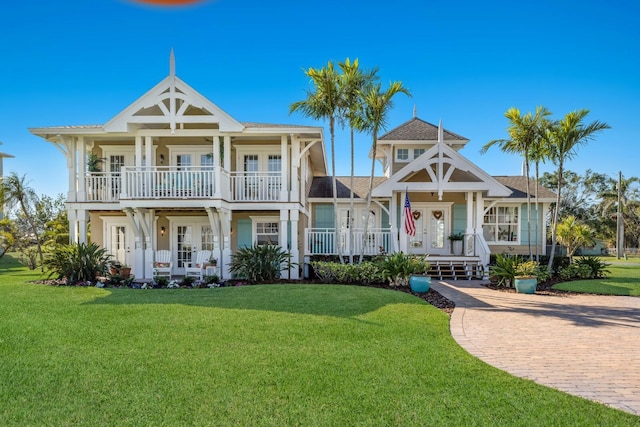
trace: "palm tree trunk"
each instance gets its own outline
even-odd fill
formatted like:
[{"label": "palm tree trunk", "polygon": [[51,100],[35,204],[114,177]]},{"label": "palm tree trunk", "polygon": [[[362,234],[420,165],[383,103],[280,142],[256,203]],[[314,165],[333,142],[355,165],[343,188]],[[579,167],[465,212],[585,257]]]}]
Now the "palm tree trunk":
[{"label": "palm tree trunk", "polygon": [[529,260],[533,259],[532,258],[531,237],[531,210],[530,193],[529,176],[530,176],[528,152],[525,150],[525,162],[526,182],[527,204],[527,222],[528,244]]},{"label": "palm tree trunk", "polygon": [[335,120],[332,115],[329,120],[330,132],[331,157],[332,177],[333,206],[334,208],[334,249],[338,254],[341,263],[345,262],[343,261],[342,255],[339,251],[339,215],[337,197],[337,186],[335,170],[335,139],[334,130]]},{"label": "palm tree trunk", "polygon": [[371,170],[369,182],[369,188],[367,196],[366,212],[363,239],[360,258],[359,262],[361,263],[363,259],[364,255],[366,239],[367,239],[370,211],[372,193],[374,176],[375,170],[375,166],[377,147],[377,139],[378,127],[376,126],[373,130],[373,136],[374,136],[372,148],[372,157]]},{"label": "palm tree trunk", "polygon": [[535,227],[536,237],[536,241],[535,258],[538,263],[540,259],[539,256],[539,252],[541,241],[546,243],[544,238],[541,238],[539,228],[539,223],[541,219],[540,212],[538,193],[539,173],[539,163],[540,162],[536,161],[535,172],[535,195],[536,217]]},{"label": "palm tree trunk", "polygon": [[548,268],[550,270],[552,270],[555,253],[556,243],[557,237],[558,215],[560,207],[561,198],[561,194],[563,174],[563,161],[561,158],[558,163],[558,180],[557,193],[556,206],[555,206],[552,224],[552,242],[551,253],[549,257]]},{"label": "palm tree trunk", "polygon": [[354,243],[353,242],[353,225],[355,224],[354,209],[354,193],[353,189],[354,185],[354,131],[352,126],[350,126],[350,139],[351,161],[350,189],[350,205],[348,222],[349,230],[349,262],[352,266],[354,261],[353,256]]}]

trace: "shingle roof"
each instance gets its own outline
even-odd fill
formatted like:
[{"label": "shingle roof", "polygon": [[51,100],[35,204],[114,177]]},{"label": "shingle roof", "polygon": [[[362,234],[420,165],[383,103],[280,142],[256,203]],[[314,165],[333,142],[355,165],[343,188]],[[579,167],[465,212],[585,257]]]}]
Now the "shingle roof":
[{"label": "shingle roof", "polygon": [[[508,198],[526,198],[526,182],[527,180],[525,176],[494,176],[493,178],[513,191],[512,195]],[[538,196],[541,198],[555,198],[556,194],[552,191],[538,184]],[[535,195],[535,180],[531,179],[529,181],[531,196]]]},{"label": "shingle roof", "polygon": [[[434,141],[438,139],[438,126],[434,125],[415,117],[410,120],[391,130],[377,139],[380,140],[392,140],[396,141],[419,140],[432,140]],[[468,141],[468,139],[445,129],[443,129],[444,140]]]},{"label": "shingle roof", "polygon": [[313,126],[298,125],[286,124],[272,124],[252,122],[241,122],[242,125],[248,128],[308,128]]},{"label": "shingle roof", "polygon": [[[324,177],[314,177],[309,193],[309,198],[332,198],[332,180],[330,176],[326,176]],[[369,177],[354,177],[354,198],[364,199],[367,196],[369,188]],[[337,194],[338,198],[350,198],[350,189],[349,191],[350,176],[344,177],[336,177]],[[374,177],[374,181],[373,186],[374,188],[387,179],[386,177]]]}]

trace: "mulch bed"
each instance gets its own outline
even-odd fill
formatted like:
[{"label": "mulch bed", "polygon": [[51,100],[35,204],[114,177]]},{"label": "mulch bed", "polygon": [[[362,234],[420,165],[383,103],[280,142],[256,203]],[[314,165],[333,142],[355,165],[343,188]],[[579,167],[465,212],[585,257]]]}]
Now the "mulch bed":
[{"label": "mulch bed", "polygon": [[[578,293],[574,292],[555,289],[552,288],[554,285],[561,282],[561,280],[554,278],[542,283],[538,283],[537,285],[535,294],[542,295],[563,296],[574,295],[578,295]],[[485,283],[484,286],[493,290],[510,293],[516,293],[515,288],[510,288],[502,286],[499,286],[495,283]]]}]

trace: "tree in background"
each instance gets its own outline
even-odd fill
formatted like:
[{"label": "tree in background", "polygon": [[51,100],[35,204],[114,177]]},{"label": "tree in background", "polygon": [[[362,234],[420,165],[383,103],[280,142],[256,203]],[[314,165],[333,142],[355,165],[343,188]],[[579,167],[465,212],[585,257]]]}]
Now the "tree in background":
[{"label": "tree in background", "polygon": [[[508,153],[521,155],[524,160],[525,174],[526,178],[528,237],[528,242],[529,258],[533,259],[533,254],[531,246],[531,216],[530,187],[529,183],[530,173],[530,163],[532,150],[537,147],[536,155],[540,156],[543,152],[542,148],[543,132],[548,124],[547,117],[552,113],[544,107],[538,106],[534,115],[530,112],[524,115],[521,114],[519,109],[514,107],[507,110],[505,116],[509,122],[507,129],[510,139],[499,139],[490,141],[482,147],[481,153],[486,153],[488,149],[495,145],[499,146],[503,152]],[[539,242],[539,236],[536,236],[536,242]]]},{"label": "tree in background", "polygon": [[43,257],[39,230],[37,226],[35,214],[35,206],[39,199],[34,190],[30,187],[26,181],[26,175],[19,177],[14,171],[8,176],[4,177],[0,191],[2,192],[0,199],[4,200],[5,204],[10,209],[18,207],[25,220],[28,224],[32,239],[35,242],[42,269]]},{"label": "tree in background", "polygon": [[[380,83],[373,84],[362,94],[364,106],[363,122],[362,127],[367,132],[372,135],[372,147],[371,145],[372,159],[371,170],[367,198],[365,227],[363,238],[366,239],[368,231],[373,184],[377,149],[377,143],[378,133],[382,130],[386,129],[387,123],[387,116],[393,105],[392,101],[394,96],[400,93],[411,96],[409,90],[400,82],[391,82],[389,87],[383,91]],[[366,246],[363,241],[360,261],[362,261],[364,250]]]},{"label": "tree in background", "polygon": [[591,245],[594,243],[592,230],[586,225],[579,222],[574,215],[570,215],[559,224],[557,228],[557,238],[561,245],[566,246],[567,254],[572,263],[573,256],[578,248],[587,245]]},{"label": "tree in background", "polygon": [[[577,148],[582,145],[595,138],[595,135],[602,130],[610,128],[608,124],[599,121],[595,121],[585,125],[583,121],[588,114],[589,110],[584,109],[574,111],[566,114],[564,118],[552,124],[545,132],[545,138],[548,145],[549,155],[550,160],[558,167],[558,180],[556,206],[560,206],[562,194],[564,165],[566,161],[572,159],[576,154]],[[552,246],[548,266],[549,270],[553,265],[554,254],[557,241],[558,213],[559,209],[555,209],[552,221]]]}]

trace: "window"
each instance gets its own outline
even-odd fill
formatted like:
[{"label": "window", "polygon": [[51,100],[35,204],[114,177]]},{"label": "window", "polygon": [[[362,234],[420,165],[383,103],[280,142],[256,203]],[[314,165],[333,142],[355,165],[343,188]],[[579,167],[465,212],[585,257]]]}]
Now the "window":
[{"label": "window", "polygon": [[413,149],[413,159],[415,159],[419,157],[420,155],[424,154],[426,150],[423,148],[416,148],[418,149]]},{"label": "window", "polygon": [[497,206],[489,209],[484,217],[483,234],[486,241],[492,243],[499,243],[518,242],[519,238],[518,225],[519,225],[518,214],[518,207],[511,206]]},{"label": "window", "polygon": [[396,150],[396,160],[400,162],[404,162],[408,161],[409,157],[409,150],[406,148],[399,148],[397,149]]},{"label": "window", "polygon": [[279,241],[279,222],[256,222],[256,244],[261,246],[264,245],[278,245]]}]

